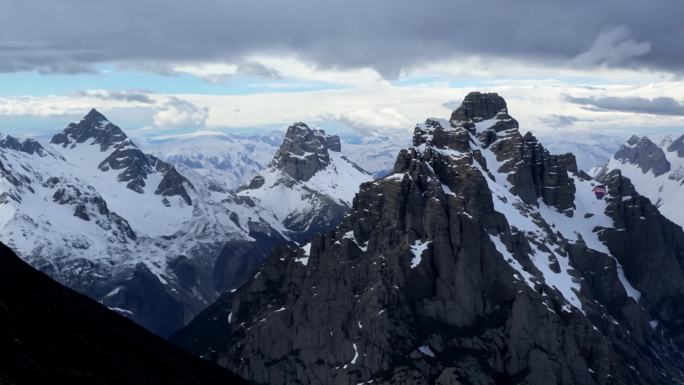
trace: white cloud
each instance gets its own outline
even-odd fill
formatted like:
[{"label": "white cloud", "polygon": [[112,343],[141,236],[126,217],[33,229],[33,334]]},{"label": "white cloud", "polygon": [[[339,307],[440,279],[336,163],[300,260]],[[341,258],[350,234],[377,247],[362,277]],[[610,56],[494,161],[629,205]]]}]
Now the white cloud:
[{"label": "white cloud", "polygon": [[171,96],[157,111],[154,117],[154,125],[153,129],[193,128],[203,127],[209,115],[207,107],[199,107],[187,101],[174,96]]},{"label": "white cloud", "polygon": [[235,75],[238,73],[238,65],[229,63],[209,63],[182,64],[173,67],[173,72],[190,74],[205,80],[212,82],[217,82],[221,81],[227,77]]},{"label": "white cloud", "polygon": [[[147,121],[136,126],[122,124],[123,128],[130,131],[145,126],[139,135],[153,135],[202,130],[243,130],[251,128],[281,126],[297,121],[304,121],[327,128],[326,123],[344,124],[365,134],[378,133],[409,136],[415,124],[429,117],[447,118],[456,104],[444,105],[450,101],[459,102],[470,90],[495,91],[507,99],[511,114],[520,121],[522,130],[540,133],[562,130],[570,132],[643,130],[650,127],[675,127],[684,125],[680,116],[659,116],[611,111],[590,111],[580,105],[567,102],[565,95],[582,98],[613,96],[655,99],[662,96],[684,101],[684,82],[678,81],[592,86],[569,84],[559,81],[548,82],[518,80],[509,82],[489,82],[477,87],[458,87],[443,83],[426,86],[399,86],[383,82],[323,91],[268,92],[245,95],[161,94],[146,94],[155,103],[142,103],[147,98],[103,98],[100,92],[85,92],[62,96],[28,97],[0,97],[0,116],[61,116],[82,115],[94,106],[106,114],[113,110],[119,117],[130,111],[140,116],[142,111],[146,111]],[[559,125],[552,116],[560,116],[572,124]]]}]

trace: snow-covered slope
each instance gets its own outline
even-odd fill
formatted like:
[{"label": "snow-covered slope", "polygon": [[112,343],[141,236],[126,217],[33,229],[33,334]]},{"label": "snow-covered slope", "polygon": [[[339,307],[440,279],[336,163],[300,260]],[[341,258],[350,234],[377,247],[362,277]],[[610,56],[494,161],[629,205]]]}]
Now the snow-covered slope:
[{"label": "snow-covered slope", "polygon": [[657,206],[662,214],[674,222],[684,227],[684,165],[684,135],[678,138],[666,137],[657,144],[647,137],[632,136],[604,166],[591,170],[594,175],[602,175],[613,170],[618,170],[632,181],[638,192],[647,197]]},{"label": "snow-covered slope", "polygon": [[[206,181],[199,178],[191,182],[169,164],[143,152],[121,129],[93,110],[79,122],[71,124],[48,144],[6,137],[0,138],[0,239],[31,264],[48,273],[65,284],[96,299],[158,333],[166,335],[179,327],[224,290],[231,287],[248,270],[254,267],[268,251],[266,245],[282,242],[282,236],[271,228],[252,208],[242,203],[233,194],[214,191]],[[259,239],[264,250],[246,247]]]},{"label": "snow-covered slope", "polygon": [[141,145],[145,150],[173,165],[183,174],[192,180],[195,173],[211,182],[212,188],[228,190],[234,189],[246,183],[265,167],[272,158],[283,138],[283,134],[279,132],[273,132],[261,135],[235,135],[212,131],[200,132],[190,134],[158,137],[146,139]]},{"label": "snow-covered slope", "polygon": [[324,131],[310,128],[305,123],[296,123],[289,127],[282,144],[269,165],[255,177],[250,184],[239,189],[238,196],[249,200],[262,217],[268,221],[273,227],[288,235],[290,239],[298,241],[307,239],[315,234],[324,232],[338,224],[344,214],[348,211],[359,185],[364,182],[371,180],[372,176],[341,154],[341,145],[339,137],[326,135]]},{"label": "snow-covered slope", "polygon": [[379,136],[381,137],[359,138],[355,140],[342,138],[343,147],[342,152],[347,158],[362,168],[376,177],[383,177],[391,172],[397,157],[398,152],[403,148],[410,144],[405,137]]}]

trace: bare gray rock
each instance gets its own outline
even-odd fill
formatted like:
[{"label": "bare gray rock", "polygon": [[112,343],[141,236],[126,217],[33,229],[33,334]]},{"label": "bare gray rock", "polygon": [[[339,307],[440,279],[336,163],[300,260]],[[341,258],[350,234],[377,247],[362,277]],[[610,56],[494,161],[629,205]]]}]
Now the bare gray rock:
[{"label": "bare gray rock", "polygon": [[641,169],[645,173],[653,171],[654,175],[658,176],[670,171],[671,165],[667,160],[662,149],[660,148],[647,137],[638,138],[637,136],[632,136],[625,145],[624,145],[615,153],[614,158],[623,162],[633,164]]},{"label": "bare gray rock", "polygon": [[[336,229],[301,247],[287,247],[271,255],[254,277],[236,291],[227,293],[172,338],[175,343],[254,382],[274,384],[327,384],[350,383],[405,384],[667,384],[683,382],[678,302],[680,302],[684,233],[669,223],[622,179],[610,180],[607,210],[587,216],[574,215],[579,185],[594,183],[578,172],[572,155],[551,156],[531,134],[523,135],[514,129],[492,130],[492,126],[478,127],[473,117],[487,120],[504,108],[498,97],[473,92],[455,114],[458,123],[450,127],[434,119],[415,127],[413,146],[400,152],[391,176],[361,185],[351,210]],[[603,240],[602,246],[590,245],[570,229],[560,227],[565,220],[578,228],[585,220],[604,214],[615,221],[615,226],[588,230]],[[624,280],[631,282],[642,297],[636,297]],[[561,288],[569,283],[577,287],[571,291]]]}]

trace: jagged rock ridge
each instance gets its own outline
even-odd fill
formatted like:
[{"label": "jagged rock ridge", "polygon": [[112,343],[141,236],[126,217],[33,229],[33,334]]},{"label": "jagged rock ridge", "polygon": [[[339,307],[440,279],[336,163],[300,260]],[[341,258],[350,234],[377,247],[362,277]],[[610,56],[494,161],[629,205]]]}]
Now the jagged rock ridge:
[{"label": "jagged rock ridge", "polygon": [[[608,384],[612,383],[667,384],[682,382],[681,328],[682,274],[684,235],[681,229],[660,215],[654,206],[635,192],[628,179],[613,171],[599,182],[577,171],[572,155],[551,156],[533,136],[519,133],[499,95],[472,93],[450,122],[432,118],[416,127],[413,146],[400,152],[391,176],[362,185],[348,214],[337,229],[299,248],[288,248],[273,254],[252,280],[234,292],[225,294],[173,338],[176,343],[255,382],[277,384],[379,383],[384,384]],[[608,186],[608,198],[598,201],[590,190],[600,182]]]},{"label": "jagged rock ridge", "polygon": [[70,124],[47,145],[31,140],[20,141],[9,136],[0,138],[0,238],[30,264],[70,287],[93,298],[161,335],[167,336],[180,327],[221,293],[236,286],[252,273],[273,247],[285,241],[285,237],[242,200],[230,192],[212,189],[206,179],[194,178],[192,182],[169,164],[142,151],[125,133],[96,110],[91,110],[80,122]]}]

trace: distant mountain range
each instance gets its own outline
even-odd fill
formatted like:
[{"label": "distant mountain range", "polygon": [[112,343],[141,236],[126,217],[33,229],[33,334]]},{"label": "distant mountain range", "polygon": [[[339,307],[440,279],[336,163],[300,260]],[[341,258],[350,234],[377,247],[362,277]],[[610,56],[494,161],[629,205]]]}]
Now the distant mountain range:
[{"label": "distant mountain range", "polygon": [[[222,292],[232,288],[250,275],[275,246],[300,238],[293,237],[289,218],[267,214],[244,194],[238,195],[217,184],[212,175],[188,171],[188,178],[172,164],[145,152],[118,127],[93,109],[79,122],[70,124],[47,144],[29,139],[22,141],[7,135],[0,138],[0,238],[28,262],[68,286],[86,294],[163,336],[169,335],[215,299]],[[344,203],[351,199],[348,192],[369,178],[364,172],[353,169],[355,173],[344,178],[344,191],[333,188],[318,192],[318,199]],[[306,218],[313,223],[332,223],[328,213],[309,211]],[[338,162],[316,170],[339,177],[346,171],[335,168]],[[336,217],[349,208],[347,203],[337,206]],[[304,182],[296,184],[298,189],[307,188]],[[325,225],[315,230],[326,230]]]},{"label": "distant mountain range", "polygon": [[[284,138],[284,132],[273,132],[257,135],[232,134],[212,131],[202,131],[194,133],[181,135],[163,136],[141,139],[141,148],[173,165],[184,175],[192,180],[195,174],[208,180],[213,189],[234,190],[247,183],[259,172],[265,168],[272,159]],[[388,136],[363,138],[341,135],[342,155],[376,177],[387,175],[391,170],[399,150],[407,145],[406,141]]]}]

